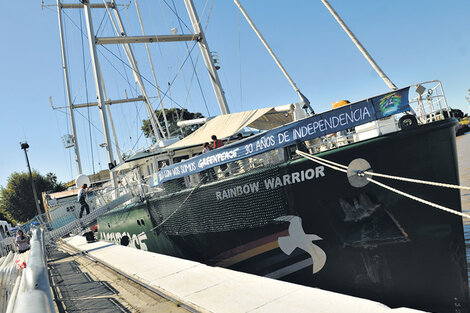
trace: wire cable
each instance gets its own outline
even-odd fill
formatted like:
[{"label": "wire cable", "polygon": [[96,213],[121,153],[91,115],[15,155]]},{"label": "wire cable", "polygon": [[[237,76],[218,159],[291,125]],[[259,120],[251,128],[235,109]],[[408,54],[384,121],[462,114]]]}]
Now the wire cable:
[{"label": "wire cable", "polygon": [[[87,115],[89,134],[90,145],[92,162],[92,166],[93,174],[95,174],[94,161],[93,143],[91,131],[90,112],[89,106],[87,106]],[[82,57],[84,76],[85,83],[86,99],[86,103],[89,104],[89,99],[87,81],[86,69],[85,62],[84,43],[83,39],[83,35],[81,37]],[[82,14],[80,10],[80,30],[82,34],[83,34],[82,27]]]}]

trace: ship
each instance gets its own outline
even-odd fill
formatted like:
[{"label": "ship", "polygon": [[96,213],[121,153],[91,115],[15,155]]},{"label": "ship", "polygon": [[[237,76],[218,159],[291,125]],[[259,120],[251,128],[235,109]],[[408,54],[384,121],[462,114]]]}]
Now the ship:
[{"label": "ship", "polygon": [[[315,122],[339,116],[345,112],[358,112],[357,105],[372,102],[367,99],[343,108],[343,112],[330,111],[253,136],[212,151],[210,155],[203,154],[164,168],[154,178],[155,193],[139,202],[118,208],[98,218],[99,239],[200,262],[379,301],[391,307],[404,306],[428,311],[453,312],[458,308],[464,311],[468,308],[468,287],[462,218],[430,207],[369,183],[360,187],[350,182],[345,174],[303,158],[296,151],[324,150],[313,154],[323,159],[347,165],[356,160],[365,160],[373,171],[404,177],[416,178],[459,185],[455,137],[456,119],[445,118],[424,124],[415,124],[367,139],[357,140],[373,130],[368,124],[380,123],[373,121],[353,128],[360,130],[351,136],[337,134],[329,143],[295,139],[303,131],[313,130]],[[444,189],[393,180],[391,186],[432,202],[460,210],[460,194],[458,190]],[[232,161],[229,157],[252,148],[259,151]],[[228,160],[213,163],[221,155],[226,155]],[[377,97],[386,98],[398,93],[394,92]],[[382,128],[390,131],[390,120]],[[352,125],[343,125],[350,130]]]},{"label": "ship", "polygon": [[[112,192],[132,193],[133,199],[97,218],[98,239],[136,248],[304,285],[378,301],[390,307],[407,307],[436,312],[467,312],[470,308],[462,217],[428,206],[427,201],[461,212],[460,195],[458,189],[447,189],[395,179],[377,179],[395,190],[400,190],[424,200],[420,202],[371,182],[365,172],[383,173],[394,176],[459,185],[455,133],[456,120],[451,117],[440,81],[429,81],[389,91],[354,102],[340,101],[330,111],[315,113],[306,98],[297,90],[301,101],[286,106],[231,113],[221,108],[222,114],[207,121],[190,135],[180,140],[168,140],[162,144],[128,157],[116,164],[110,151],[110,143],[106,144],[112,185],[122,184]],[[215,134],[226,143],[223,147],[201,154],[201,145]],[[100,85],[100,71],[93,61],[100,111],[103,118],[105,103]],[[194,11],[190,14],[199,41],[207,45]],[[205,50],[207,66],[209,71],[216,68],[209,52]],[[88,15],[91,6],[86,0],[81,3]],[[346,174],[330,164],[336,164],[348,168]],[[100,39],[90,40],[91,53],[96,55],[93,46]],[[145,39],[131,38],[127,41],[121,38],[123,44]],[[220,87],[214,87],[218,98],[223,98]],[[218,80],[215,69],[210,73],[213,81]],[[89,24],[88,37],[94,38],[92,29]],[[192,7],[192,0],[184,3]],[[127,37],[121,28],[121,37]]]}]

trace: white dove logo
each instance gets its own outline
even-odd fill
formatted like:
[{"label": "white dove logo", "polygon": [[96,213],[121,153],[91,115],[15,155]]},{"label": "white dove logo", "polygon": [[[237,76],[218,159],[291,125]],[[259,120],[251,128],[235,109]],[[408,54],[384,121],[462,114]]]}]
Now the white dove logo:
[{"label": "white dove logo", "polygon": [[315,234],[306,234],[302,227],[301,218],[297,216],[287,215],[289,216],[284,216],[274,219],[277,221],[291,222],[288,228],[289,236],[279,237],[278,242],[280,248],[285,254],[290,255],[297,247],[308,253],[312,257],[313,265],[313,274],[319,272],[324,266],[326,262],[326,254],[321,248],[311,242],[323,239]]}]

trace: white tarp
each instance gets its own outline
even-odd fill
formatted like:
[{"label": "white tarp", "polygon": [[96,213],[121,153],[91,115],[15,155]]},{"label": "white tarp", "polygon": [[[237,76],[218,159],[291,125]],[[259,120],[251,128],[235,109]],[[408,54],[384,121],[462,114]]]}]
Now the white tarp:
[{"label": "white tarp", "polygon": [[255,110],[241,112],[217,116],[206,123],[193,133],[181,140],[167,147],[166,150],[173,150],[190,146],[201,145],[207,142],[211,143],[211,136],[216,135],[218,139],[223,139],[231,137],[246,127],[250,127],[262,130],[271,129],[293,121],[292,113],[286,112],[277,112],[272,108],[264,108]]}]

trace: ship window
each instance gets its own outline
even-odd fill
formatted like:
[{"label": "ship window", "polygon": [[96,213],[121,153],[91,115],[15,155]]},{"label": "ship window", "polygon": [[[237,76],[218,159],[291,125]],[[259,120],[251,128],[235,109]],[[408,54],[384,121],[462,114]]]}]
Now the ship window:
[{"label": "ship window", "polygon": [[177,163],[182,161],[185,160],[189,159],[189,155],[184,155],[182,156],[174,157],[173,160],[174,163]]},{"label": "ship window", "polygon": [[141,224],[141,225],[145,226],[145,223],[143,219],[140,220]]},{"label": "ship window", "polygon": [[243,159],[239,161],[235,161],[240,167],[242,172],[247,171],[251,169],[267,166],[275,165],[281,163],[285,161],[285,152],[283,148],[277,148],[254,156],[249,158]]},{"label": "ship window", "polygon": [[167,160],[161,160],[163,161],[158,161],[157,163],[157,167],[158,169],[162,169],[164,167],[168,165],[169,161]]},{"label": "ship window", "polygon": [[[223,179],[248,172],[253,169],[268,166],[276,165],[286,161],[286,152],[284,148],[278,148],[254,156],[213,167],[198,173],[180,178],[183,184],[182,188],[193,188],[201,183],[201,179],[204,179],[203,184]],[[173,185],[178,185],[175,179]],[[168,183],[164,183],[165,189]]]},{"label": "ship window", "polygon": [[137,224],[140,226],[141,225],[139,220],[137,220]]}]

